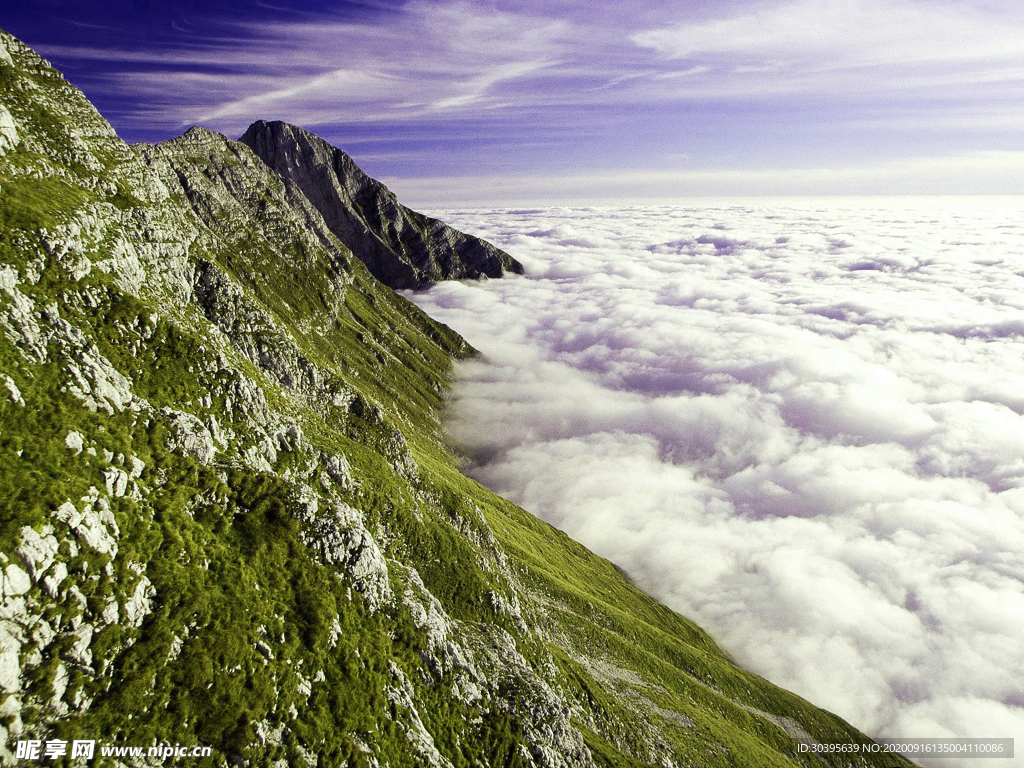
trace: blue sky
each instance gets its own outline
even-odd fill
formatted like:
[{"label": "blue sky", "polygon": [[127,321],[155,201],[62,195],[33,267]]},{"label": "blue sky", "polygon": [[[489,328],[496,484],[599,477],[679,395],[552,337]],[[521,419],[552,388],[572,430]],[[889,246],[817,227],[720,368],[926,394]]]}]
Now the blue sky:
[{"label": "blue sky", "polygon": [[787,194],[1016,194],[1024,189],[1024,18],[1009,0],[737,0],[613,3],[433,1],[305,2],[294,0],[139,0],[17,3],[6,0],[1,25],[41,51],[89,96],[127,141],[169,139],[196,123],[237,137],[254,119],[282,119],[307,127],[350,152],[361,165],[415,205],[436,206],[487,203],[601,202],[699,196]]}]

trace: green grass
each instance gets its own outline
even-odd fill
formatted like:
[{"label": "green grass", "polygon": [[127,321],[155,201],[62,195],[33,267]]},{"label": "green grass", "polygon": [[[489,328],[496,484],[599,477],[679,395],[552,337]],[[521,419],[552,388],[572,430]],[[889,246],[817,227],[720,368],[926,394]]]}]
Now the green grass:
[{"label": "green grass", "polygon": [[39,179],[16,178],[2,181],[3,196],[0,208],[0,228],[7,233],[17,229],[34,230],[42,227],[51,228],[61,222],[61,214],[67,211],[74,210],[90,197],[87,192],[58,179]]}]

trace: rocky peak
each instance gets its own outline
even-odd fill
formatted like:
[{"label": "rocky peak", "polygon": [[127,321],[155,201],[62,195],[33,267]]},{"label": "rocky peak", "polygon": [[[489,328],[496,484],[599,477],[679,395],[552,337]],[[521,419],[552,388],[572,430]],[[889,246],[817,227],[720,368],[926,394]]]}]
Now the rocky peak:
[{"label": "rocky peak", "polygon": [[260,120],[252,124],[239,140],[249,147],[294,190],[300,192],[323,217],[332,233],[364,262],[375,277],[393,288],[418,288],[440,280],[501,276],[505,272],[523,273],[522,266],[511,256],[485,241],[456,230],[439,221],[406,208],[387,187],[365,174],[347,154],[312,133],[284,122]]}]

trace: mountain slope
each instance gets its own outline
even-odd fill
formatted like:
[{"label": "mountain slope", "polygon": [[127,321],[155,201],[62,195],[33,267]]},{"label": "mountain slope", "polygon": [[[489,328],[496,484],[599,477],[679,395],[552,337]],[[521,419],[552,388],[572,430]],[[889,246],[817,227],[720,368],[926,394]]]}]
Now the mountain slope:
[{"label": "mountain slope", "polygon": [[[438,420],[453,360],[473,352],[463,340],[374,279],[313,205],[244,144],[201,129],[153,147],[127,147],[80,93],[28,48],[0,33],[0,614],[0,762],[13,765],[16,739],[92,739],[119,746],[177,743],[212,747],[214,765],[335,766],[848,765],[850,759],[799,751],[813,741],[867,745],[867,739],[843,721],[735,666],[703,631],[633,588],[614,566],[458,473]],[[97,764],[157,765],[162,760],[102,758]],[[901,761],[873,756],[855,764],[896,765]]]},{"label": "mountain slope", "polygon": [[377,279],[394,288],[417,288],[439,280],[499,276],[506,271],[521,273],[523,268],[514,258],[487,242],[458,231],[439,221],[405,208],[385,186],[365,175],[346,153],[305,130],[282,122],[261,121],[252,124],[240,139],[283,179],[290,190],[304,196],[322,216],[333,234],[356,253]]}]

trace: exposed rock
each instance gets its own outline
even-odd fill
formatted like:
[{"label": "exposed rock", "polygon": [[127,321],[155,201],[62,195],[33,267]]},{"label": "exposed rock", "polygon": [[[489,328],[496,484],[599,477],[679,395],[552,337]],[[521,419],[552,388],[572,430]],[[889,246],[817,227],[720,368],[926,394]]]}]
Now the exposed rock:
[{"label": "exposed rock", "polygon": [[170,448],[183,454],[194,456],[201,464],[209,464],[213,459],[216,453],[216,448],[211,433],[203,423],[195,415],[169,408],[165,408],[160,411],[168,419],[171,429],[169,436]]},{"label": "exposed rock", "polygon": [[255,650],[267,661],[274,661],[274,655],[272,650],[268,644],[264,640],[259,640],[254,645]]},{"label": "exposed rock", "polygon": [[438,600],[427,590],[417,570],[407,566],[405,570],[408,586],[402,598],[403,604],[408,607],[414,624],[427,633],[427,648],[420,652],[437,678],[449,672],[455,671],[461,700],[472,702],[482,697],[479,686],[485,682],[473,658],[472,652],[456,641],[455,637],[461,633]]},{"label": "exposed rock", "polygon": [[290,186],[301,192],[322,216],[335,236],[366,264],[375,277],[393,288],[417,288],[440,280],[500,276],[504,271],[522,273],[522,266],[511,256],[485,241],[458,231],[437,220],[415,212],[401,205],[390,190],[361,171],[346,153],[305,130],[282,122],[261,121],[252,124],[239,140],[247,145]]},{"label": "exposed rock", "polygon": [[273,374],[283,385],[294,388],[316,388],[316,375],[314,366],[287,341],[284,333],[272,316],[264,310],[235,283],[229,280],[223,271],[206,261],[201,261],[196,268],[195,293],[207,317],[223,331],[249,360]]},{"label": "exposed rock", "polygon": [[46,345],[47,337],[40,323],[37,308],[34,301],[25,295],[19,288],[18,272],[5,264],[0,270],[0,288],[8,294],[10,301],[0,305],[0,320],[6,337],[12,341],[22,357],[31,362],[41,362],[47,359],[48,352]]},{"label": "exposed rock", "polygon": [[38,584],[43,574],[51,566],[58,552],[59,544],[53,533],[53,526],[45,525],[40,533],[29,527],[23,527],[21,533],[21,543],[16,551],[25,563],[31,579]]},{"label": "exposed rock", "polygon": [[24,406],[25,402],[19,389],[13,379],[9,375],[4,375],[4,382],[10,394],[11,400],[17,405]]},{"label": "exposed rock", "polygon": [[54,517],[66,524],[80,541],[99,553],[116,556],[118,550],[117,541],[120,532],[106,499],[100,497],[94,487],[90,495],[82,499],[84,506],[81,512],[72,502],[66,502],[54,512]]},{"label": "exposed rock", "polygon": [[77,455],[81,453],[84,447],[84,437],[78,432],[73,430],[69,431],[65,439],[65,445]]},{"label": "exposed rock", "polygon": [[19,638],[21,633],[13,623],[8,621],[0,621],[0,689],[6,692],[17,692],[20,688],[21,668],[19,658],[22,644]]},{"label": "exposed rock", "polygon": [[7,49],[6,42],[4,39],[0,39],[0,66],[6,66],[13,67],[14,65],[13,59]]},{"label": "exposed rock", "polygon": [[131,478],[134,479],[140,478],[145,467],[145,463],[139,458],[132,456],[131,461],[132,469],[130,473]]},{"label": "exposed rock", "polygon": [[148,578],[142,573],[130,598],[125,603],[123,607],[123,613],[127,624],[133,627],[139,627],[151,610],[152,600],[156,592]]},{"label": "exposed rock", "polygon": [[14,564],[10,564],[3,570],[3,597],[24,595],[31,589],[31,579],[28,573]]},{"label": "exposed rock", "polygon": [[327,457],[324,463],[324,467],[328,475],[333,482],[345,489],[352,487],[354,483],[351,470],[349,463],[344,455],[333,455]]},{"label": "exposed rock", "polygon": [[89,649],[90,644],[93,638],[94,630],[91,625],[85,624],[78,628],[73,634],[75,638],[74,644],[68,654],[69,660],[83,667],[88,667],[92,665],[92,655]]},{"label": "exposed rock", "polygon": [[[77,603],[79,608],[84,612],[88,610],[88,601],[76,585],[71,585],[67,590],[67,595]],[[79,628],[76,623],[81,621],[81,616],[73,616],[70,621],[74,629]]]},{"label": "exposed rock", "polygon": [[477,646],[478,654],[489,660],[488,667],[501,658],[500,668],[504,684],[513,686],[517,691],[517,697],[511,701],[497,699],[497,706],[516,712],[523,711],[524,734],[530,746],[530,752],[539,764],[556,768],[575,768],[594,766],[594,760],[579,731],[572,723],[568,704],[530,664],[520,652],[512,635],[501,627],[489,627],[485,641]]},{"label": "exposed rock", "polygon": [[59,593],[59,588],[68,574],[67,565],[62,562],[57,562],[49,570],[42,579],[42,587],[51,597],[56,598]]},{"label": "exposed rock", "polygon": [[128,474],[125,471],[115,467],[112,467],[104,471],[104,477],[106,490],[108,494],[114,497],[121,497],[125,495],[129,478]]},{"label": "exposed rock", "polygon": [[386,689],[388,701],[402,716],[400,722],[404,725],[407,737],[415,753],[433,768],[452,768],[452,763],[438,751],[433,737],[425,726],[416,708],[414,700],[414,691],[408,679],[399,667],[393,662],[388,663],[394,683]]},{"label": "exposed rock", "polygon": [[265,720],[257,723],[254,730],[259,744],[265,746],[269,744],[281,744],[285,733],[285,725],[279,724],[275,727]]},{"label": "exposed rock", "polygon": [[81,332],[57,316],[55,311],[49,311],[45,316],[56,328],[53,338],[71,350],[72,358],[64,368],[69,377],[68,391],[80,399],[91,412],[104,411],[110,416],[125,409],[132,401],[131,382],[112,365],[103,355],[83,341]]},{"label": "exposed rock", "polygon": [[375,539],[363,525],[363,514],[346,504],[338,503],[324,513],[305,518],[306,527],[305,540],[318,553],[324,562],[341,567],[352,581],[354,586],[363,596],[370,610],[378,610],[383,604],[391,601],[393,596],[389,581],[387,562]]},{"label": "exposed rock", "polygon": [[117,600],[112,597],[109,599],[100,616],[101,621],[106,624],[112,624],[118,621],[119,613]]},{"label": "exposed rock", "polygon": [[63,701],[63,698],[68,686],[69,676],[67,669],[63,664],[58,664],[56,670],[52,684],[52,688],[53,694],[51,702],[51,707],[55,710],[62,713],[66,712],[67,708]]},{"label": "exposed rock", "polygon": [[[15,122],[10,112],[0,103],[0,155],[3,155],[16,148],[20,140]],[[6,54],[5,49],[2,53]]]}]

